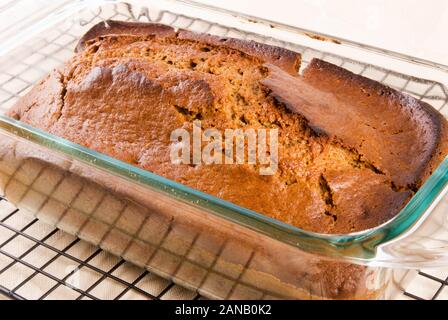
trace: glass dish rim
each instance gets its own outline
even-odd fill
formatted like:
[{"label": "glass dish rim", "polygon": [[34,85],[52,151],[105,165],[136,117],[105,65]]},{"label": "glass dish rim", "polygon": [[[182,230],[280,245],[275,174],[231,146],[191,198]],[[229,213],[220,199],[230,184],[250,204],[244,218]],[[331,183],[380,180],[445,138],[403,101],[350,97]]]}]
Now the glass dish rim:
[{"label": "glass dish rim", "polygon": [[[360,257],[355,254],[354,258],[369,259],[374,258],[375,248],[379,245],[401,236],[415,224],[422,217],[435,200],[448,184],[448,156],[444,159],[433,173],[419,190],[396,216],[382,224],[373,228],[357,232],[344,234],[324,234],[307,231],[234,204],[176,182],[82,146],[32,127],[16,120],[0,115],[0,129],[12,135],[38,144],[90,165],[125,178],[133,182],[155,188],[160,191],[190,203],[194,202],[208,212],[259,232],[281,241],[312,252],[319,244],[324,248],[343,249],[359,245],[373,253],[373,255]],[[79,6],[80,2],[75,0],[56,14],[61,14],[67,10],[75,12],[83,8],[125,2],[117,0],[98,0]],[[441,65],[430,62],[416,60],[412,57],[398,56],[392,53],[389,58],[405,60],[413,64],[423,64],[440,70]],[[215,7],[187,0],[162,0],[168,2],[198,7],[200,9],[217,11]],[[353,45],[373,53],[379,53],[376,48],[335,38],[344,45]],[[294,30],[300,33],[314,34],[328,37],[330,36],[282,24],[276,23],[280,28]],[[311,246],[303,245],[303,239],[312,239]],[[270,25],[271,21],[256,17],[258,21]],[[225,214],[216,212],[215,209],[224,210]],[[381,51],[382,54],[390,54],[390,52]],[[225,10],[227,15],[233,11]],[[342,249],[343,255],[348,254]],[[185,199],[188,195],[192,199]]]}]

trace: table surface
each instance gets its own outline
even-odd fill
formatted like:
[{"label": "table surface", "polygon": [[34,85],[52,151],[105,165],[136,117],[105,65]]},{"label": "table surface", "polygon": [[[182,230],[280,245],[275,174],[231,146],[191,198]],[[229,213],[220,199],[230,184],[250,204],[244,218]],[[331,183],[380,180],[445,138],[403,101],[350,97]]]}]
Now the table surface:
[{"label": "table surface", "polygon": [[448,28],[448,0],[429,0],[425,1],[415,0],[369,0],[365,1],[349,0],[276,0],[274,6],[271,0],[195,0],[200,2],[245,13],[267,19],[277,21],[343,38],[429,60],[448,65],[448,41],[446,41],[446,35]]}]

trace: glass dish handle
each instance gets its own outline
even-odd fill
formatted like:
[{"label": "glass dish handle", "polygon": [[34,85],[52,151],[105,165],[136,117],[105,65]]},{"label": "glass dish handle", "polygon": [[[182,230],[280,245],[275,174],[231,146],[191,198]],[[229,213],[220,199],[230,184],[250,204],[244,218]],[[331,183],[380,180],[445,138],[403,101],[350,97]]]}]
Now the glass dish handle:
[{"label": "glass dish handle", "polygon": [[[432,188],[425,188],[424,194],[416,195],[406,208],[410,213],[408,217],[420,213],[419,207],[428,205],[428,202],[432,203],[423,215],[410,226],[406,226],[406,221],[398,225],[408,229],[399,236],[389,241],[384,242],[376,247],[376,252],[373,264],[390,267],[411,268],[448,267],[448,261],[448,157],[428,180],[426,183],[432,185]],[[437,181],[434,185],[430,180]],[[387,235],[392,238],[393,234]]]}]

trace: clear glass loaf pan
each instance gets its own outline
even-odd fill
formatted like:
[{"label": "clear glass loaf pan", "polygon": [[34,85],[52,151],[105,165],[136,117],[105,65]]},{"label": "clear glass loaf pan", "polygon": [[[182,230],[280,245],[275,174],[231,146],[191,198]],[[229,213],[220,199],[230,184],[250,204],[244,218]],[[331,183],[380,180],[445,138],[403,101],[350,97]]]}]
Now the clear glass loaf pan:
[{"label": "clear glass loaf pan", "polygon": [[[448,158],[444,161],[402,211],[387,223],[366,231],[342,235],[325,235],[304,231],[203,193],[5,117],[0,115],[0,194],[24,211],[134,263],[211,298],[225,299],[248,298],[297,298],[302,299],[321,298],[375,299],[392,297],[405,269],[448,266],[448,182]],[[420,98],[437,108],[446,116],[448,112],[448,92],[443,83],[448,83],[448,67],[317,33],[185,1],[69,1],[51,11],[27,18],[29,23],[21,26],[21,31],[3,38],[0,44],[0,106],[2,113],[40,79],[71,56],[78,39],[94,24],[107,19],[164,23],[176,27],[231,37],[249,39],[285,47],[302,53],[304,65],[314,56],[332,62]],[[357,275],[349,279],[348,290],[334,289],[330,284],[342,269],[351,270]]]}]

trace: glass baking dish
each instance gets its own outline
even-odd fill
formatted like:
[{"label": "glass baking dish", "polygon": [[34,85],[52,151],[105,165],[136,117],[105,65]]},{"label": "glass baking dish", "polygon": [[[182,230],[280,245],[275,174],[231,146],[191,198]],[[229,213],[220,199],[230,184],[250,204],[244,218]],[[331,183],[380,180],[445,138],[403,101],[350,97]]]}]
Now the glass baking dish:
[{"label": "glass baking dish", "polygon": [[[24,211],[134,263],[211,298],[226,299],[249,298],[341,298],[352,299],[389,298],[393,296],[406,269],[448,266],[448,235],[447,202],[448,158],[443,162],[398,215],[383,225],[361,232],[339,235],[326,235],[305,231],[177,183],[0,115],[0,194]],[[381,82],[428,102],[447,116],[448,92],[443,83],[448,83],[448,67],[418,59],[309,31],[187,1],[156,0],[152,1],[68,1],[50,12],[28,19],[32,21],[0,45],[0,106],[2,113],[45,75],[70,57],[79,38],[93,25],[106,19],[163,23],[176,27],[223,36],[248,39],[283,47],[302,53],[303,65],[317,57]]]}]

